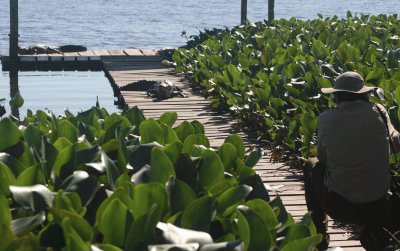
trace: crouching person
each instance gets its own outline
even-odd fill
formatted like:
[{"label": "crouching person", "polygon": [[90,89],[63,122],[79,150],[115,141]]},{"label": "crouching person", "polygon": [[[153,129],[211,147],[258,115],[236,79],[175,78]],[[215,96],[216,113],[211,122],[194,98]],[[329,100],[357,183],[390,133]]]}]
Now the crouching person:
[{"label": "crouching person", "polygon": [[312,211],[312,217],[318,232],[324,236],[323,241],[318,246],[321,251],[327,249],[329,244],[329,236],[327,232],[327,215],[341,223],[354,224],[365,226],[360,238],[362,246],[367,250],[383,250],[388,241],[388,232],[393,233],[400,229],[400,211],[388,193],[390,185],[390,166],[389,161],[391,149],[390,143],[394,151],[398,152],[400,148],[400,136],[391,123],[388,115],[383,106],[376,105],[369,101],[369,93],[375,88],[365,86],[363,78],[357,72],[346,72],[338,76],[333,88],[321,88],[322,93],[333,94],[336,107],[324,112],[319,116],[318,127],[318,158],[310,158],[304,169],[306,203],[309,211]]}]

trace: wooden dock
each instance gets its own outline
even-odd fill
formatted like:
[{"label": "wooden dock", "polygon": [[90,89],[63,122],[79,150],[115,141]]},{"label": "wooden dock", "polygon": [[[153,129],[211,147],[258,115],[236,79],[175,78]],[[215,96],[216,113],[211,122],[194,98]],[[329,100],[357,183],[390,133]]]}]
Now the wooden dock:
[{"label": "wooden dock", "polygon": [[[184,120],[197,120],[204,124],[206,134],[212,146],[220,146],[229,134],[240,134],[248,146],[253,146],[257,143],[248,137],[246,133],[241,131],[237,122],[227,114],[219,114],[213,111],[208,100],[198,95],[191,93],[191,89],[187,80],[173,71],[173,69],[164,67],[161,63],[161,57],[152,50],[145,50],[129,49],[125,50],[101,51],[87,52],[84,56],[82,52],[72,55],[63,55],[61,62],[66,62],[66,57],[73,57],[75,63],[85,59],[89,62],[100,60],[102,69],[117,93],[129,107],[137,106],[144,111],[146,117],[158,117],[166,111],[176,111],[179,116],[177,123]],[[302,173],[289,167],[283,163],[271,163],[270,154],[266,149],[265,155],[255,167],[272,197],[279,196],[281,197],[287,210],[293,215],[295,220],[299,220],[307,212],[302,179]],[[166,100],[158,101],[147,97],[146,92],[142,90],[134,91],[120,91],[122,87],[142,80],[170,80],[176,85],[190,94],[187,98],[176,97]],[[354,233],[335,225],[334,221],[329,221],[329,231],[331,239],[330,247],[342,247],[334,250],[364,250]],[[41,57],[48,58],[49,65],[55,62],[52,55],[33,55],[35,62],[43,62]],[[23,56],[20,61],[23,62]]]}]

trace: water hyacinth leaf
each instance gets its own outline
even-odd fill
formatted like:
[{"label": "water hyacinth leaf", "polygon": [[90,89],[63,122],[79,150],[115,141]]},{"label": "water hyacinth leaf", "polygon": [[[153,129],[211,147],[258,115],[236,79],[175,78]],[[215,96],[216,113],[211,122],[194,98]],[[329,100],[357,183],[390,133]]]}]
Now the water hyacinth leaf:
[{"label": "water hyacinth leaf", "polygon": [[196,243],[202,245],[213,243],[213,240],[209,233],[201,231],[197,231],[189,229],[183,228],[178,227],[172,224],[168,223],[159,222],[156,227],[161,231],[163,240],[168,243],[177,244],[183,244]]},{"label": "water hyacinth leaf", "polygon": [[133,203],[134,207],[133,209],[134,219],[137,219],[148,212],[155,203],[157,206],[155,213],[155,217],[160,218],[166,211],[168,207],[168,198],[166,190],[164,185],[159,183],[152,182],[144,184],[140,184],[135,187],[133,193]]},{"label": "water hyacinth leaf", "polygon": [[243,159],[245,155],[245,147],[241,138],[237,135],[230,135],[225,139],[224,143],[230,143],[235,146],[239,158]]},{"label": "water hyacinth leaf", "polygon": [[177,141],[179,141],[179,139],[177,135],[173,129],[167,125],[163,124],[161,124],[161,126],[163,133],[164,141],[163,139],[164,144],[169,144],[173,143]]},{"label": "water hyacinth leaf", "polygon": [[45,177],[43,173],[43,171],[40,165],[36,165],[31,167],[24,170],[18,177],[16,181],[15,185],[20,186],[31,186],[37,184],[45,184]]},{"label": "water hyacinth leaf", "polygon": [[183,146],[182,142],[178,141],[177,141],[163,147],[162,149],[167,155],[173,164],[175,164],[179,158],[181,154]]},{"label": "water hyacinth leaf", "polygon": [[196,199],[196,196],[192,188],[184,182],[178,179],[170,178],[167,183],[166,186],[168,192],[169,198],[169,202],[171,214],[175,214],[179,212],[184,210],[190,203]]},{"label": "water hyacinth leaf", "polygon": [[274,212],[271,206],[265,201],[261,199],[254,199],[246,202],[246,206],[247,206],[252,210],[258,213],[263,219],[267,225],[269,229],[273,230],[274,229],[278,226],[279,222],[277,217]]},{"label": "water hyacinth leaf", "polygon": [[15,239],[15,237],[9,225],[5,224],[0,224],[0,243],[1,243],[0,247],[0,251],[6,250],[6,246],[7,248],[11,242]]},{"label": "water hyacinth leaf", "polygon": [[226,172],[232,170],[235,165],[236,160],[237,156],[237,151],[235,146],[230,143],[224,143],[223,145],[219,147],[218,152],[218,154],[224,166]]},{"label": "water hyacinth leaf", "polygon": [[176,177],[175,170],[173,165],[167,154],[160,148],[153,148],[151,154],[151,160],[150,165],[149,176],[151,181],[159,182],[163,184],[165,184],[169,178],[170,177]]},{"label": "water hyacinth leaf", "polygon": [[210,229],[211,222],[213,219],[216,208],[215,207],[215,201],[212,197],[204,196],[194,201],[187,206],[183,212],[181,222],[181,226],[184,228],[192,229],[192,230],[208,232]]},{"label": "water hyacinth leaf", "polygon": [[186,244],[168,244],[150,245],[148,247],[148,251],[167,251],[171,250],[188,251],[197,251],[199,248],[199,244],[197,243],[190,243]]},{"label": "water hyacinth leaf", "polygon": [[304,250],[315,250],[317,244],[322,241],[322,236],[320,235],[315,235],[306,238],[295,240],[294,240],[291,242],[282,247],[280,250],[285,251]]},{"label": "water hyacinth leaf", "polygon": [[205,134],[205,130],[203,124],[202,125],[199,121],[195,120],[193,121],[190,122],[190,123],[193,127],[195,131],[194,134]]},{"label": "water hyacinth leaf", "polygon": [[175,168],[176,176],[179,180],[181,180],[188,184],[192,189],[196,189],[197,187],[197,173],[198,175],[197,170],[195,163],[191,157],[185,154],[180,154],[179,158],[175,164]]},{"label": "water hyacinth leaf", "polygon": [[199,189],[209,189],[218,183],[224,180],[224,168],[223,164],[218,155],[214,152],[210,150],[205,150],[202,155],[198,173],[198,183]]},{"label": "water hyacinth leaf", "polygon": [[108,244],[112,244],[118,246],[124,246],[125,238],[127,230],[127,218],[129,213],[128,209],[125,204],[120,201],[120,200],[116,198],[111,200],[101,216],[101,219],[98,219],[99,223],[98,227],[100,232],[104,235],[104,242]]},{"label": "water hyacinth leaf", "polygon": [[134,173],[131,177],[131,182],[136,185],[139,184],[143,183],[147,183],[151,181],[150,180],[149,174],[150,166],[148,165],[146,165],[141,168],[141,169]]},{"label": "water hyacinth leaf", "polygon": [[160,122],[165,124],[171,127],[173,126],[176,121],[178,117],[178,114],[175,112],[166,112],[162,114],[159,119]]},{"label": "water hyacinth leaf", "polygon": [[108,244],[95,244],[97,245],[92,245],[91,247],[91,251],[123,251],[122,249],[116,246]]},{"label": "water hyacinth leaf", "polygon": [[8,166],[1,162],[0,163],[0,181],[1,179],[0,186],[0,192],[6,196],[8,196],[10,192],[9,186],[11,185],[15,185],[16,181],[14,174],[12,172]]},{"label": "water hyacinth leaf", "polygon": [[294,222],[292,216],[289,214],[284,206],[282,201],[280,197],[279,196],[270,201],[269,203],[271,207],[275,210],[276,207],[278,210],[278,215],[277,213],[278,221],[280,222],[287,226],[289,226],[293,224]]},{"label": "water hyacinth leaf", "polygon": [[225,242],[209,244],[206,244],[202,246],[199,250],[200,251],[217,251],[222,250],[239,251],[243,251],[245,250],[244,243],[240,240],[235,240],[237,241]]},{"label": "water hyacinth leaf", "polygon": [[40,149],[42,141],[41,137],[42,135],[41,131],[35,126],[29,124],[24,132],[24,139],[27,144],[37,149],[38,150]]},{"label": "water hyacinth leaf", "polygon": [[64,219],[68,218],[71,225],[79,235],[82,240],[85,241],[89,241],[92,239],[93,235],[93,231],[89,223],[83,218],[77,214],[76,213],[59,208],[53,208],[55,207],[49,209],[54,218],[55,222],[61,226],[64,220]]},{"label": "water hyacinth leaf", "polygon": [[67,139],[72,143],[76,143],[78,138],[78,131],[74,125],[70,122],[67,120],[60,120],[62,121],[58,122],[57,135],[58,138],[63,137]]},{"label": "water hyacinth leaf", "polygon": [[[247,207],[242,205],[237,208],[239,214],[243,215],[248,224],[250,233],[249,244],[248,242],[247,250],[268,250],[273,246],[274,242],[271,235],[267,225],[261,216],[256,212]],[[263,235],[257,234],[259,233],[263,233]]]},{"label": "water hyacinth leaf", "polygon": [[20,206],[29,208],[36,212],[43,211],[52,206],[54,198],[54,194],[44,185],[35,185],[33,186],[10,186],[10,190],[16,203],[18,203]]},{"label": "water hyacinth leaf", "polygon": [[311,212],[307,212],[303,217],[300,223],[301,224],[305,225],[307,226],[310,233],[310,235],[314,235],[317,234],[317,231],[315,226],[311,217]]},{"label": "water hyacinth leaf", "polygon": [[102,153],[101,156],[102,163],[106,168],[106,170],[107,178],[110,186],[114,191],[116,187],[115,184],[116,181],[120,175],[120,173],[117,166],[114,163],[105,153]]},{"label": "water hyacinth leaf", "polygon": [[263,150],[261,148],[257,148],[248,154],[244,162],[247,167],[254,167],[262,157],[263,155]]},{"label": "water hyacinth leaf", "polygon": [[182,142],[184,142],[186,138],[190,135],[194,134],[195,132],[195,130],[191,123],[187,121],[183,121],[179,126],[174,129],[176,133],[181,141]]},{"label": "water hyacinth leaf", "polygon": [[210,146],[210,143],[208,139],[205,135],[201,134],[192,134],[187,137],[184,142],[182,152],[187,154],[192,156],[193,148],[196,145],[201,145],[207,148],[211,147]]},{"label": "water hyacinth leaf", "polygon": [[20,91],[17,91],[14,96],[13,96],[9,102],[10,107],[15,108],[19,108],[23,106],[24,102],[24,100],[20,93]]},{"label": "water hyacinth leaf", "polygon": [[139,133],[139,127],[142,122],[146,120],[145,116],[144,116],[142,111],[136,106],[131,108],[130,108],[122,113],[122,115],[126,117],[135,128],[134,127],[134,132],[137,136]]},{"label": "water hyacinth leaf", "polygon": [[0,225],[4,224],[5,225],[10,225],[12,218],[11,212],[9,208],[9,202],[6,197],[2,194],[0,192]]},{"label": "water hyacinth leaf", "polygon": [[128,148],[129,163],[133,168],[135,172],[147,164],[150,164],[151,158],[151,152],[154,146],[155,147],[161,147],[163,146],[156,142],[152,142],[152,143],[136,145],[129,147]]},{"label": "water hyacinth leaf", "polygon": [[88,172],[82,171],[75,171],[72,175],[68,176],[62,183],[61,185],[61,189],[66,192],[76,192],[79,196],[84,205],[87,206],[93,198],[95,195],[100,186],[100,185],[95,177],[89,176]]},{"label": "water hyacinth leaf", "polygon": [[156,142],[160,144],[164,144],[164,138],[163,131],[159,123],[155,120],[151,118],[144,121],[140,124],[140,130],[139,128],[140,134],[141,139],[140,137],[141,144],[151,143],[152,142]]},{"label": "water hyacinth leaf", "polygon": [[94,145],[92,146],[78,150],[76,156],[76,161],[77,165],[90,163],[94,162],[100,157],[101,153],[101,148],[98,146],[100,145]]},{"label": "water hyacinth leaf", "polygon": [[76,250],[85,251],[90,251],[90,246],[84,242],[76,231],[73,227],[69,218],[64,218],[61,225],[63,230],[66,247],[65,246],[65,251],[72,251]]},{"label": "water hyacinth leaf", "polygon": [[[53,168],[54,171],[57,176],[60,177],[68,175],[74,171],[68,168],[64,168],[69,162],[73,160],[73,157],[75,153],[75,146],[69,143],[68,145],[64,143],[70,142],[64,138],[58,138],[60,139],[56,141],[55,146],[58,150],[59,151],[54,161]],[[58,143],[62,143],[62,147],[61,144],[56,144]]]},{"label": "water hyacinth leaf", "polygon": [[12,172],[14,175],[14,177],[16,177],[22,172],[26,169],[26,168],[25,164],[18,159],[11,155],[7,153],[0,153],[0,163],[4,163]]},{"label": "water hyacinth leaf", "polygon": [[311,49],[311,51],[315,58],[320,59],[324,59],[329,56],[329,52],[325,45],[322,41],[314,39]]},{"label": "water hyacinth leaf", "polygon": [[147,213],[147,214],[143,215],[137,219],[132,223],[127,235],[125,246],[125,250],[143,250],[147,248],[148,244],[155,241],[153,240],[153,236],[155,236],[156,226],[159,220],[160,220],[160,216],[155,214],[157,206],[158,205],[154,204],[153,205]]},{"label": "water hyacinth leaf", "polygon": [[317,127],[317,120],[316,116],[308,112],[303,110],[303,112],[301,115],[300,120],[301,124],[309,133],[313,133],[316,131]]},{"label": "water hyacinth leaf", "polygon": [[12,232],[13,230],[14,235],[18,236],[22,235],[27,232],[31,231],[43,223],[46,219],[46,215],[44,211],[42,211],[37,214],[29,217],[27,217],[19,218],[12,221],[11,226]]},{"label": "water hyacinth leaf", "polygon": [[246,185],[238,185],[227,190],[217,197],[216,202],[217,212],[224,217],[228,216],[229,215],[234,212],[239,203],[245,199],[248,194],[252,191],[252,188]]},{"label": "water hyacinth leaf", "polygon": [[16,145],[19,141],[21,137],[21,133],[16,124],[9,118],[5,118],[1,120],[0,121],[0,131],[3,132],[8,132],[6,133],[2,133],[1,139],[0,142],[0,151],[1,151],[11,146],[12,146]]}]

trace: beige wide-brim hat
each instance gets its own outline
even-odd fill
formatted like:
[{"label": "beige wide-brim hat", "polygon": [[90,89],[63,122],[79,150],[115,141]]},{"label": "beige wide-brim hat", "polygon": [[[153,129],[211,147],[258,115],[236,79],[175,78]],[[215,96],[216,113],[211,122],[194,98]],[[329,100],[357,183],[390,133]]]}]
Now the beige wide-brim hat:
[{"label": "beige wide-brim hat", "polygon": [[364,80],[361,75],[356,72],[350,71],[340,74],[336,79],[333,88],[321,88],[321,92],[324,93],[328,94],[336,92],[342,92],[361,93],[365,93],[377,88],[378,87],[375,87],[365,86]]}]

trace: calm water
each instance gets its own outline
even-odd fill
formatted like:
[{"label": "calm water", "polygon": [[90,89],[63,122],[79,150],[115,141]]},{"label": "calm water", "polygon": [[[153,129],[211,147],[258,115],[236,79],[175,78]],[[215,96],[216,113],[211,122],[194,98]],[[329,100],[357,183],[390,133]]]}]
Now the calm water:
[{"label": "calm water", "polygon": [[[33,111],[40,110],[51,110],[55,115],[64,114],[65,107],[70,111],[75,114],[79,111],[87,110],[96,104],[96,97],[98,97],[100,105],[105,108],[110,112],[114,112],[118,110],[114,105],[113,91],[110,84],[105,76],[103,72],[74,72],[19,72],[19,86],[20,92],[24,99],[24,105],[19,110],[21,120],[26,114],[26,109],[30,109]],[[10,94],[9,76],[7,72],[0,72],[0,98],[6,98],[6,108],[8,115],[10,112],[8,105]]]},{"label": "calm water", "polygon": [[[197,34],[199,30],[216,27],[232,27],[240,23],[240,0],[229,1],[225,0],[176,0],[172,1],[158,0],[68,0],[19,0],[20,34],[20,45],[25,46],[36,44],[49,44],[53,45],[72,44],[81,44],[86,46],[90,49],[117,49],[130,47],[159,49],[165,47],[178,47],[185,44],[185,38],[181,36],[182,31],[186,31],[188,35]],[[305,19],[315,19],[318,12],[327,17],[335,15],[343,17],[348,9],[354,13],[375,14],[383,13],[388,14],[400,13],[400,0],[339,0],[333,1],[311,0],[275,0],[275,18],[286,18],[295,17]],[[0,52],[8,52],[9,14],[9,0],[0,0]],[[268,0],[248,0],[248,19],[254,22],[264,20],[267,16],[267,6]]]}]

